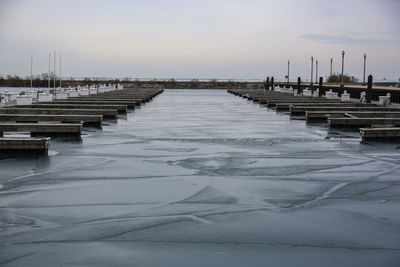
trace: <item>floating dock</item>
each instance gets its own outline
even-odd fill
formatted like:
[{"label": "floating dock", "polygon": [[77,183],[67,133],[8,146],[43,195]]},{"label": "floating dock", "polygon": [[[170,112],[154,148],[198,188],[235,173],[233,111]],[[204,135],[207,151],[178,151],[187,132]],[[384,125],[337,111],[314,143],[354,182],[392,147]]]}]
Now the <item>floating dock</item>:
[{"label": "floating dock", "polygon": [[116,110],[120,113],[126,113],[127,109],[127,105],[117,105],[109,104],[105,105],[95,104],[66,104],[51,103],[47,104],[38,104],[26,105],[14,106],[17,108],[30,108],[28,107],[35,108],[56,109],[105,109]]},{"label": "floating dock", "polygon": [[0,109],[0,114],[19,114],[50,115],[100,115],[104,118],[111,119],[117,119],[118,114],[117,110],[109,109],[54,109],[32,108],[20,108],[9,107]]},{"label": "floating dock", "polygon": [[47,155],[50,144],[50,137],[0,137],[0,154],[15,154],[22,153],[20,154],[31,153],[38,154]]},{"label": "floating dock", "polygon": [[[392,107],[385,107],[374,104],[368,104],[351,101],[342,101],[339,99],[328,99],[318,96],[299,96],[292,93],[287,93],[261,89],[238,89],[236,90],[228,90],[230,93],[275,109],[277,111],[290,111],[290,114],[296,116],[305,116],[305,119],[310,122],[315,121],[323,121],[327,122],[329,127],[336,128],[351,128],[360,129],[360,134],[363,141],[380,140],[397,140],[400,135],[400,108]],[[359,128],[361,127],[372,127],[370,128]]]},{"label": "floating dock", "polygon": [[[2,141],[3,152],[15,150],[21,151],[25,150],[30,151],[37,149],[39,151],[47,151],[50,142],[48,137],[69,137],[80,138],[83,128],[87,126],[95,126],[101,129],[102,120],[112,119],[116,120],[118,117],[118,113],[126,113],[128,109],[132,109],[152,100],[156,96],[162,93],[162,89],[125,88],[102,93],[98,93],[90,95],[72,97],[44,102],[36,102],[29,105],[16,105],[0,108],[0,137]],[[33,137],[19,138],[14,138],[9,136],[3,137],[5,133],[9,133],[20,132],[29,133]],[[37,136],[42,138],[32,138]]]},{"label": "floating dock", "polygon": [[0,137],[3,137],[4,132],[29,132],[33,136],[67,136],[80,137],[82,129],[82,123],[19,123],[9,122],[11,123],[0,122]]},{"label": "floating dock", "polygon": [[394,128],[360,128],[360,134],[362,138],[362,142],[379,140],[377,141],[399,141],[400,139],[400,130],[399,126]]},{"label": "floating dock", "polygon": [[84,123],[85,126],[92,125],[100,126],[103,120],[103,115],[41,115],[19,114],[0,114],[0,122],[39,122],[44,121],[48,122],[48,121],[64,123]]}]

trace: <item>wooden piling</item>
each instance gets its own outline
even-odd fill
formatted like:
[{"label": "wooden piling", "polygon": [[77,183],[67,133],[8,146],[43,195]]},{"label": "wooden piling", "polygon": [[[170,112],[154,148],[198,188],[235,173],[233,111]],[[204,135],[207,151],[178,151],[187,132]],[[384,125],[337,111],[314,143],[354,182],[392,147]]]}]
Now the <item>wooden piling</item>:
[{"label": "wooden piling", "polygon": [[301,77],[298,77],[297,82],[297,86],[298,94],[300,95],[302,92],[301,81]]},{"label": "wooden piling", "polygon": [[319,77],[319,89],[318,96],[321,97],[323,92],[323,77]]},{"label": "wooden piling", "polygon": [[373,77],[374,76],[370,75],[368,77],[368,83],[366,93],[366,101],[367,103],[371,103],[372,99],[372,89]]}]

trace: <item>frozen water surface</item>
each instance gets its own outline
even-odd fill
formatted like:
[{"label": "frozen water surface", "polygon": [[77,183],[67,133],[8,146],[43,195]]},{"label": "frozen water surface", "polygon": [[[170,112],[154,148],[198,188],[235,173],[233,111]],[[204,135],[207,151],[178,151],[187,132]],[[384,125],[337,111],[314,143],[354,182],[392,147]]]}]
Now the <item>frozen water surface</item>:
[{"label": "frozen water surface", "polygon": [[400,266],[400,154],[395,144],[360,144],[359,133],[330,131],[324,125],[311,125],[222,91],[200,90],[168,90],[143,107],[118,118],[118,122],[108,121],[102,130],[87,128],[82,142],[54,139],[51,146],[52,156],[45,158],[1,158],[0,163],[0,265],[5,266]]}]

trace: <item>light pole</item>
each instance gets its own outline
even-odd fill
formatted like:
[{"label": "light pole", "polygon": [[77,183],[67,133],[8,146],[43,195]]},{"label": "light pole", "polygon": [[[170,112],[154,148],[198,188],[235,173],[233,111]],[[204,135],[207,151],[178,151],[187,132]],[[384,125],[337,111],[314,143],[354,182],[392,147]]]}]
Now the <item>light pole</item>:
[{"label": "light pole", "polygon": [[287,75],[287,79],[288,85],[290,81],[289,78],[289,70],[290,64],[290,60],[288,60],[288,66]]},{"label": "light pole", "polygon": [[340,86],[343,87],[344,87],[344,76],[343,78],[344,72],[344,60],[345,52],[343,49],[342,54],[342,69],[341,78],[341,82]]},{"label": "light pole", "polygon": [[313,82],[313,59],[314,59],[312,55],[311,57],[311,77],[310,86],[312,86]]},{"label": "light pole", "polygon": [[51,61],[51,53],[49,53],[49,63],[48,78],[48,89],[50,89],[50,73],[51,69],[50,71]]},{"label": "light pole", "polygon": [[32,74],[33,62],[33,54],[31,54],[31,61],[30,76],[30,86],[32,91],[33,80],[32,82],[33,78]]},{"label": "light pole", "polygon": [[54,51],[54,73],[53,71],[54,77],[54,92],[55,94],[56,82],[56,51]]},{"label": "light pole", "polygon": [[318,79],[318,60],[316,60],[316,78],[315,80],[317,83]]},{"label": "light pole", "polygon": [[332,77],[332,68],[333,62],[333,58],[331,58],[330,61],[330,77]]},{"label": "light pole", "polygon": [[367,55],[368,54],[364,53],[364,61],[363,76],[363,84],[365,84],[365,80],[366,66],[366,59]]},{"label": "light pole", "polygon": [[62,86],[61,69],[61,55],[59,55],[59,65],[60,71],[59,69],[60,73],[60,90]]}]

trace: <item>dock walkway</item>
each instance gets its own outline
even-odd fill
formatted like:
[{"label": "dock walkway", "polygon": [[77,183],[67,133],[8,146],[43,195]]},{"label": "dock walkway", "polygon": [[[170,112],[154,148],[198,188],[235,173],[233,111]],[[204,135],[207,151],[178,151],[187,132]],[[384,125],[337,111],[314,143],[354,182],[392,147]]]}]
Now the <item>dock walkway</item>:
[{"label": "dock walkway", "polygon": [[[380,106],[375,103],[366,104],[353,101],[341,101],[338,99],[327,99],[323,97],[297,96],[292,94],[260,89],[237,89],[235,90],[228,90],[228,92],[247,99],[276,109],[276,111],[287,111],[293,116],[303,116],[308,121],[323,121],[327,122],[329,127],[336,128],[350,128],[359,129],[363,142],[376,140],[392,142],[400,138],[400,111],[400,107],[396,105],[389,107]],[[371,128],[359,128],[367,126]]]},{"label": "dock walkway", "polygon": [[[40,102],[36,99],[29,105],[17,105],[13,102],[0,109],[0,152],[21,151],[28,151],[37,150],[44,153],[48,150],[50,137],[54,137],[67,136],[76,138],[80,138],[83,128],[89,126],[94,126],[101,128],[103,120],[111,119],[116,120],[118,117],[118,113],[125,113],[130,109],[134,109],[142,104],[150,101],[155,97],[164,91],[161,89],[126,88],[119,90],[115,90],[108,92],[85,96],[71,97],[66,99]],[[27,137],[19,138],[5,135],[5,133],[24,132],[30,133],[31,137]]]}]

